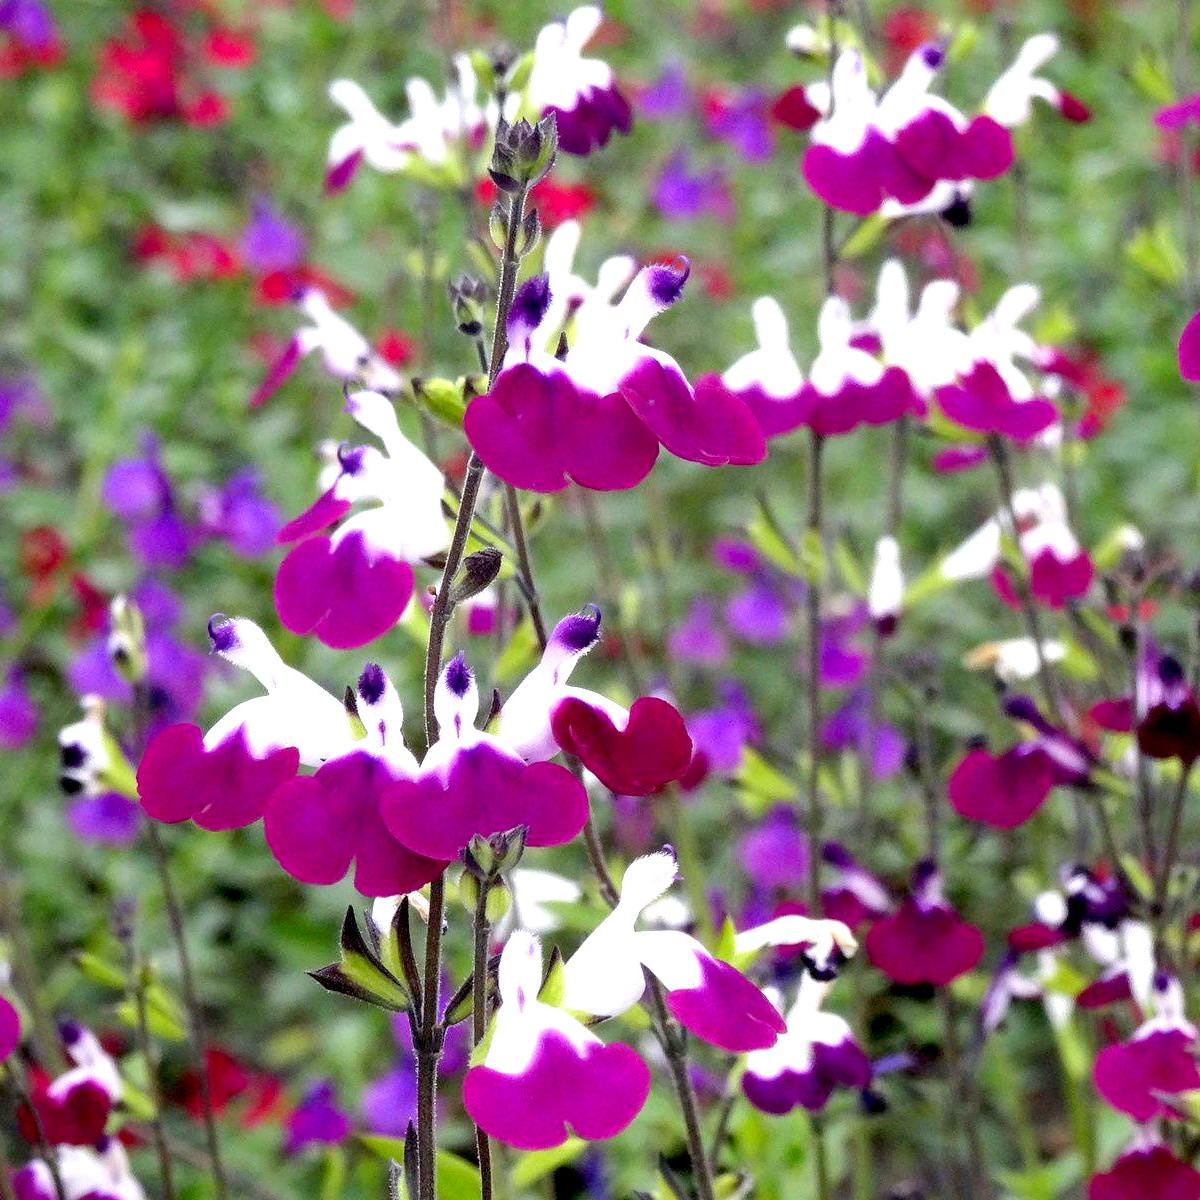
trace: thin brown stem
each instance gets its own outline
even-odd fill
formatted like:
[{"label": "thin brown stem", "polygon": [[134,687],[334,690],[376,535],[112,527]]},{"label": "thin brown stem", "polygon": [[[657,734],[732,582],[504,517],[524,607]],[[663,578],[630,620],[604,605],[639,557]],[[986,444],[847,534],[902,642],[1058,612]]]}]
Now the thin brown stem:
[{"label": "thin brown stem", "polygon": [[[473,1045],[478,1047],[485,1037],[488,1023],[488,956],[490,929],[487,913],[488,881],[478,881],[478,894],[475,907],[473,933],[472,1016]],[[481,1200],[492,1200],[494,1189],[491,1139],[484,1130],[476,1125],[475,1136],[480,1175]]]},{"label": "thin brown stem", "polygon": [[0,1079],[6,1079],[19,1103],[29,1115],[35,1134],[35,1149],[39,1158],[44,1161],[51,1176],[55,1194],[55,1200],[66,1200],[66,1193],[56,1155],[46,1133],[40,1114],[22,1080],[14,1063],[0,1064]]},{"label": "thin brown stem", "polygon": [[504,488],[504,502],[515,549],[517,553],[517,565],[521,580],[525,601],[540,649],[544,650],[547,643],[547,635],[532,567],[518,494],[513,485],[505,483]]},{"label": "thin brown stem", "polygon": [[817,915],[821,910],[821,885],[819,865],[822,859],[823,809],[820,788],[821,691],[820,650],[822,612],[823,540],[822,465],[824,438],[813,432],[810,443],[810,456],[806,550],[810,557],[806,597],[807,633],[807,661],[808,766],[805,821],[809,856],[809,898],[811,911]]},{"label": "thin brown stem", "polygon": [[167,849],[155,821],[146,821],[147,834],[159,879],[169,926],[177,955],[183,1000],[188,1019],[189,1035],[193,1055],[197,1063],[203,1119],[211,1173],[218,1200],[226,1200],[228,1191],[214,1109],[210,1092],[205,1052],[206,1034],[189,951],[187,945],[183,913],[171,874]]},{"label": "thin brown stem", "polygon": [[422,992],[422,1014],[414,1037],[417,1063],[418,1200],[437,1200],[436,1158],[436,1109],[438,1070],[441,1055],[444,1032],[440,1025],[440,973],[445,891],[444,876],[439,876],[431,885]]}]

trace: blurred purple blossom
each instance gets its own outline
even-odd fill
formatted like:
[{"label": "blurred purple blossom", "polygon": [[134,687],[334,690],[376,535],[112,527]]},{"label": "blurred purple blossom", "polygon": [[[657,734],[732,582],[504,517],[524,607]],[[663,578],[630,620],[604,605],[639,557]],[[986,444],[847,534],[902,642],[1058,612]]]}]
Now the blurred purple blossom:
[{"label": "blurred purple blossom", "polygon": [[785,639],[789,631],[789,607],[778,586],[763,576],[751,582],[743,591],[731,598],[726,607],[726,619],[730,629],[746,641],[762,644],[776,643]]},{"label": "blurred purple blossom", "polygon": [[653,202],[661,214],[669,220],[683,220],[709,216],[724,222],[733,221],[734,207],[732,192],[727,178],[719,166],[692,170],[690,154],[686,147],[681,147],[668,158],[659,175],[653,190]]},{"label": "blurred purple blossom", "polygon": [[671,631],[668,637],[668,648],[672,658],[703,665],[714,666],[725,662],[728,656],[728,644],[718,622],[716,606],[711,598],[700,596],[693,600],[682,622]]},{"label": "blurred purple blossom", "polygon": [[692,103],[692,95],[683,64],[677,60],[666,64],[661,75],[655,82],[640,89],[635,97],[639,115],[650,120],[679,117],[687,113]]},{"label": "blurred purple blossom", "polygon": [[869,664],[869,652],[851,641],[869,621],[866,605],[860,603],[846,614],[831,617],[823,621],[820,648],[820,673],[822,686],[826,688],[850,687],[861,679]]},{"label": "blurred purple blossom", "polygon": [[764,93],[754,88],[730,95],[716,94],[706,97],[705,106],[706,124],[711,135],[731,145],[745,162],[758,163],[769,158],[774,150],[775,142],[770,122],[770,98]]},{"label": "blurred purple blossom", "polygon": [[335,1087],[331,1080],[323,1080],[312,1086],[289,1115],[286,1122],[285,1153],[294,1154],[311,1145],[338,1145],[348,1137],[352,1129],[352,1123],[348,1115],[337,1107]]},{"label": "blurred purple blossom", "polygon": [[0,28],[11,34],[18,43],[31,50],[45,49],[54,42],[56,34],[55,22],[47,5],[40,0],[0,0]]},{"label": "blurred purple blossom", "polygon": [[68,810],[68,820],[74,833],[80,840],[118,846],[128,846],[137,840],[140,828],[140,805],[120,793],[106,792],[97,795],[81,797],[73,801]]},{"label": "blurred purple blossom", "polygon": [[807,875],[808,855],[804,838],[792,810],[783,806],[773,809],[753,828],[741,838],[738,848],[739,857],[744,870],[757,886],[767,889],[783,889],[796,887]]},{"label": "blurred purple blossom", "polygon": [[37,709],[26,688],[23,675],[19,668],[13,667],[8,672],[3,686],[0,690],[0,747],[11,750],[20,747],[30,740],[36,731],[38,716]]},{"label": "blurred purple blossom", "polygon": [[225,540],[234,552],[246,558],[258,557],[273,547],[281,521],[277,507],[262,493],[261,476],[255,468],[247,468],[235,473],[220,488],[209,488],[202,493],[199,503],[199,517],[203,532],[209,536]]},{"label": "blurred purple blossom", "polygon": [[269,199],[260,196],[254,199],[251,218],[244,230],[241,245],[242,257],[247,267],[261,275],[293,269],[303,264],[306,251],[306,238],[300,227],[288,221],[273,205]]},{"label": "blurred purple blossom", "polygon": [[761,730],[744,689],[734,681],[724,681],[719,688],[721,702],[714,708],[692,714],[687,723],[697,749],[707,756],[710,769],[717,773],[730,773],[738,768],[745,745],[755,743],[761,736]]},{"label": "blurred purple blossom", "polygon": [[900,769],[904,761],[906,746],[904,739],[895,727],[876,718],[872,723],[869,692],[860,688],[841,707],[827,717],[822,728],[821,741],[830,750],[854,749],[872,752],[872,773],[876,779],[889,778]]}]

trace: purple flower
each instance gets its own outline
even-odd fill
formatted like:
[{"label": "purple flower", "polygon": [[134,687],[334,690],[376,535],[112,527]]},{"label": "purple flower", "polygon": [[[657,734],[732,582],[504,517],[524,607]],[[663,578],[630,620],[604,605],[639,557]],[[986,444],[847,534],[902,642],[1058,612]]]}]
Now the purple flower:
[{"label": "purple flower", "polygon": [[868,667],[869,657],[867,651],[852,642],[852,638],[861,631],[868,621],[868,614],[865,605],[859,605],[847,614],[830,618],[823,622],[820,649],[820,670],[822,687],[829,688],[854,686],[862,677]]},{"label": "purple flower", "polygon": [[1190,123],[1200,122],[1200,92],[1183,98],[1156,110],[1153,123],[1161,129],[1179,129]]},{"label": "purple flower", "polygon": [[56,29],[52,14],[42,0],[0,0],[0,29],[6,30],[24,47],[30,50],[43,50],[55,41]]},{"label": "purple flower", "polygon": [[770,102],[765,93],[752,89],[730,97],[719,97],[706,105],[706,121],[711,135],[730,144],[745,161],[752,163],[762,162],[772,155],[775,143],[770,123]]},{"label": "purple flower", "polygon": [[670,220],[684,220],[707,216],[726,222],[732,221],[734,216],[733,196],[727,179],[719,166],[692,171],[690,152],[682,146],[668,158],[659,175],[653,191],[653,202],[662,215]]},{"label": "purple flower", "polygon": [[21,671],[14,667],[9,670],[4,686],[0,691],[0,747],[11,750],[20,747],[30,740],[36,731],[38,716],[37,709],[27,691]]},{"label": "purple flower", "polygon": [[236,553],[247,558],[259,557],[273,547],[280,520],[278,511],[272,502],[262,494],[261,475],[253,467],[234,473],[220,489],[209,489],[200,499],[200,518],[205,534],[225,540]]},{"label": "purple flower", "polygon": [[[17,416],[24,416],[36,421],[46,417],[46,406],[38,385],[30,376],[0,378],[0,432],[4,431]],[[3,5],[0,1],[0,27],[3,27]]]},{"label": "purple flower", "polygon": [[365,1125],[371,1132],[386,1136],[403,1137],[410,1121],[415,1119],[417,1098],[415,1068],[409,1063],[394,1069],[366,1086],[363,1093],[361,1109]]},{"label": "purple flower", "polygon": [[736,770],[741,760],[743,747],[760,739],[761,731],[744,691],[736,682],[728,681],[720,685],[721,703],[712,709],[693,714],[687,723],[697,751],[704,753],[713,772],[726,773]]},{"label": "purple flower", "polygon": [[134,801],[118,793],[107,792],[92,796],[84,796],[75,800],[68,809],[68,820],[73,831],[80,840],[118,846],[129,846],[136,841],[140,826],[140,806]]},{"label": "purple flower", "polygon": [[782,806],[774,809],[754,828],[741,838],[738,849],[739,857],[743,867],[755,884],[764,889],[794,888],[807,876],[808,868],[807,848],[793,812]]},{"label": "purple flower", "polygon": [[781,590],[764,575],[755,580],[745,589],[729,601],[726,608],[726,619],[731,629],[746,641],[759,644],[774,644],[788,637],[789,610]]},{"label": "purple flower", "polygon": [[640,114],[648,119],[660,119],[683,116],[692,104],[692,96],[683,64],[676,60],[665,65],[662,73],[655,82],[639,90],[636,96],[636,104]]},{"label": "purple flower", "polygon": [[306,251],[306,241],[303,231],[297,226],[287,221],[268,199],[260,196],[253,201],[252,216],[243,233],[241,246],[242,256],[247,267],[261,275],[292,269],[302,264]]},{"label": "purple flower", "polygon": [[668,648],[672,657],[683,661],[712,666],[722,664],[728,658],[728,645],[717,621],[715,605],[710,598],[701,596],[693,601],[683,621],[670,632],[668,639]]},{"label": "purple flower", "polygon": [[864,690],[859,690],[825,720],[821,735],[823,744],[830,750],[862,749],[872,751],[872,775],[878,779],[889,778],[899,770],[904,761],[905,741],[896,728],[880,720],[871,721],[869,694]]},{"label": "purple flower", "polygon": [[171,490],[170,483],[160,464],[157,439],[147,433],[142,439],[143,457],[116,461],[109,469],[102,485],[102,500],[115,515],[126,522],[149,518],[171,504]]},{"label": "purple flower", "polygon": [[352,1125],[349,1116],[337,1107],[334,1083],[330,1080],[323,1080],[313,1085],[288,1117],[286,1127],[285,1153],[294,1154],[311,1145],[338,1145],[351,1133]]}]

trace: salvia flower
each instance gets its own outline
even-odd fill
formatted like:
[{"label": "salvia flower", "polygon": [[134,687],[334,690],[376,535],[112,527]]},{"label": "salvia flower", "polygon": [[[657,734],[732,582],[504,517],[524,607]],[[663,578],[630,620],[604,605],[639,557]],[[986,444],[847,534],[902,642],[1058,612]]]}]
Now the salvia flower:
[{"label": "salvia flower", "polygon": [[[276,538],[282,544],[295,543],[279,566],[273,591],[281,622],[294,633],[315,635],[325,644],[339,649],[362,646],[389,631],[407,608],[414,587],[412,564],[445,548],[449,538],[442,510],[443,478],[440,470],[401,432],[393,404],[378,391],[359,391],[347,396],[346,412],[382,442],[383,448],[341,445],[324,476],[325,489],[315,503],[283,527]],[[364,501],[373,503],[351,514],[354,504]],[[324,532],[337,522],[332,534]]]},{"label": "salvia flower", "polygon": [[18,667],[11,667],[4,676],[4,682],[0,689],[0,747],[10,750],[18,748],[30,740],[35,734],[38,721],[38,710],[26,686],[23,672]]},{"label": "salvia flower", "polygon": [[858,944],[849,926],[837,919],[812,917],[792,912],[778,916],[760,925],[738,932],[734,940],[735,955],[754,954],[767,947],[798,948],[805,971],[815,979],[826,983],[836,978],[842,965],[857,952]]},{"label": "salvia flower", "polygon": [[[508,350],[503,368],[490,392],[470,401],[463,426],[472,445],[491,471],[515,486],[544,493],[561,490],[570,481],[599,491],[633,488],[652,470],[660,445],[676,456],[710,466],[755,463],[765,457],[765,445],[749,408],[720,388],[700,384],[694,389],[673,357],[638,340],[649,320],[680,298],[690,270],[686,262],[648,265],[633,275],[630,260],[612,260],[602,269],[599,285],[588,292],[574,310],[570,346],[563,360],[553,357],[548,345],[561,331],[566,296],[557,301],[548,275],[528,279],[519,290],[508,320]],[[623,297],[614,304],[613,296],[623,289]]]},{"label": "salvia flower", "polygon": [[626,1011],[640,1000],[646,987],[645,969],[655,976],[666,992],[667,1007],[678,1021],[695,1035],[733,1054],[771,1046],[785,1027],[782,1019],[757,986],[733,967],[713,957],[696,938],[677,930],[636,930],[636,924],[643,910],[665,893],[678,877],[675,855],[669,848],[633,861],[624,874],[618,904],[565,963],[563,1003],[569,1010],[609,1017]]},{"label": "salvia flower", "polygon": [[22,1031],[21,1021],[18,1013],[14,1006],[5,998],[0,995],[0,1063],[12,1055],[20,1043]]},{"label": "salvia flower", "polygon": [[838,1087],[862,1091],[868,1087],[873,1076],[870,1062],[844,1018],[820,1009],[831,984],[804,972],[795,999],[786,1016],[786,1029],[772,1047],[754,1050],[747,1056],[742,1082],[743,1093],[758,1110],[781,1116],[800,1106],[810,1111],[822,1110]]},{"label": "salvia flower", "polygon": [[[480,104],[478,81],[468,55],[460,54],[454,58],[455,80],[440,101],[427,80],[411,76],[405,86],[409,115],[395,124],[382,115],[359,84],[345,78],[334,81],[329,88],[330,100],[345,112],[347,120],[334,131],[329,144],[325,184],[328,193],[344,190],[363,163],[382,173],[409,172],[429,181],[451,185],[463,183],[464,147],[469,152],[484,143],[486,131],[496,124],[496,104]],[[520,97],[511,97],[511,116]]]},{"label": "salvia flower", "polygon": [[1001,829],[1014,828],[1035,815],[1055,785],[1085,786],[1088,782],[1094,759],[1087,747],[1048,721],[1028,696],[1011,696],[1004,702],[1007,715],[1025,724],[1034,736],[994,755],[986,746],[973,746],[955,768],[947,784],[950,803],[961,816]]},{"label": "salvia flower", "polygon": [[891,907],[890,897],[881,881],[863,866],[839,843],[827,842],[822,851],[822,859],[825,866],[823,877],[827,882],[821,893],[822,910],[827,917],[841,922],[852,930],[887,914]]},{"label": "salvia flower", "polygon": [[[71,1067],[51,1081],[37,1083],[31,1093],[31,1103],[46,1140],[50,1145],[94,1146],[102,1137],[110,1112],[122,1097],[123,1085],[115,1062],[102,1047],[94,1034],[77,1022],[68,1020],[60,1023],[59,1032],[62,1044]],[[30,1113],[22,1125],[31,1127],[34,1123]]]},{"label": "salvia flower", "polygon": [[943,987],[975,967],[982,956],[984,947],[983,935],[977,927],[963,920],[944,898],[940,872],[936,864],[928,860],[917,864],[913,871],[910,891],[896,911],[876,921],[867,933],[865,945],[871,962],[895,982],[904,985],[927,985]]},{"label": "salvia flower", "polygon": [[209,634],[215,654],[252,673],[268,694],[239,703],[205,734],[194,724],[176,724],[161,731],[149,742],[137,771],[137,791],[148,816],[167,823],[193,819],[203,828],[216,830],[240,827],[257,821],[271,792],[295,775],[300,762],[314,767],[342,753],[351,746],[350,726],[342,703],[300,672],[286,665],[260,628],[249,620],[218,615],[209,622]]},{"label": "salvia flower", "polygon": [[603,15],[597,6],[587,5],[575,9],[563,20],[546,25],[537,36],[527,93],[529,105],[542,115],[555,114],[559,146],[565,153],[586,155],[605,146],[614,132],[629,133],[634,117],[629,103],[616,84],[611,68],[601,60],[583,56],[583,49],[600,27]]},{"label": "salvia flower", "polygon": [[1108,1171],[1093,1176],[1088,1187],[1088,1200],[1142,1200],[1152,1196],[1157,1200],[1193,1200],[1200,1195],[1200,1171],[1176,1157],[1169,1147],[1150,1131],[1139,1130],[1132,1145],[1118,1157]]},{"label": "salvia flower", "polygon": [[[405,847],[429,858],[451,860],[464,850],[474,836],[486,837],[524,826],[528,846],[565,844],[580,832],[587,819],[587,798],[582,784],[564,766],[546,761],[555,750],[546,748],[543,730],[549,722],[536,681],[522,696],[520,687],[509,701],[516,709],[494,735],[475,727],[480,695],[474,675],[461,655],[446,664],[436,686],[434,707],[439,733],[414,776],[391,785],[382,796],[381,813],[388,830]],[[546,655],[580,654],[552,641]]]},{"label": "salvia flower", "polygon": [[263,404],[294,372],[302,357],[315,351],[319,351],[325,369],[334,379],[347,384],[358,382],[370,389],[389,394],[395,393],[403,386],[401,377],[354,326],[336,312],[325,291],[315,287],[307,287],[299,295],[296,304],[308,323],[289,339],[284,348],[268,367],[265,377],[250,399],[253,408]]},{"label": "salvia flower", "polygon": [[1137,675],[1137,693],[1134,706],[1137,740],[1142,752],[1155,759],[1177,759],[1182,763],[1191,765],[1200,754],[1200,707],[1182,665],[1172,656],[1163,654],[1147,640],[1140,657]]},{"label": "salvia flower", "polygon": [[607,1045],[568,1012],[541,1001],[542,955],[540,943],[532,934],[516,930],[509,939],[501,956],[498,979],[500,1000],[481,1061],[469,1068],[463,1086],[463,1105],[476,1124],[487,1133],[521,1150],[547,1149],[561,1144],[572,1134],[591,1140],[615,1136],[628,1126],[644,1106],[651,1084],[650,1072],[636,1052],[621,1043]]},{"label": "salvia flower", "polygon": [[1154,982],[1154,1015],[1144,1022],[1128,1041],[1107,1046],[1098,1054],[1093,1073],[1096,1090],[1111,1106],[1142,1123],[1173,1113],[1168,1097],[1200,1088],[1200,1071],[1196,1059],[1197,1031],[1183,1014],[1183,995],[1178,980],[1160,972]]},{"label": "salvia flower", "polygon": [[116,1137],[100,1136],[94,1147],[59,1145],[54,1148],[55,1163],[62,1188],[61,1196],[49,1165],[40,1158],[30,1162],[13,1175],[12,1184],[15,1200],[145,1200],[145,1193],[133,1174],[124,1148]]}]

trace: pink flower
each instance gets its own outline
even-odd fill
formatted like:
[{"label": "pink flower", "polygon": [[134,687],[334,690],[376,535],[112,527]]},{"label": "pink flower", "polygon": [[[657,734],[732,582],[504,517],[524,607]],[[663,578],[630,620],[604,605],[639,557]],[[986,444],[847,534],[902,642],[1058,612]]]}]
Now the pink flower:
[{"label": "pink flower", "polygon": [[982,956],[984,946],[983,935],[978,928],[962,920],[943,897],[940,873],[934,863],[925,860],[914,868],[910,893],[895,912],[875,922],[866,936],[866,949],[871,962],[897,983],[907,985],[926,984],[941,988],[974,968]]},{"label": "pink flower", "polygon": [[1200,1172],[1176,1157],[1166,1145],[1156,1140],[1142,1140],[1120,1155],[1108,1171],[1095,1175],[1089,1183],[1087,1200],[1200,1200]]},{"label": "pink flower", "polygon": [[19,1016],[13,1005],[5,997],[0,997],[0,1063],[12,1055],[19,1045],[21,1037],[21,1024]]}]

